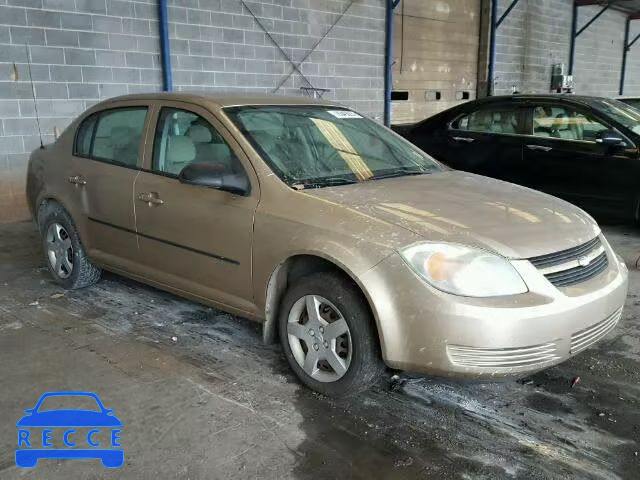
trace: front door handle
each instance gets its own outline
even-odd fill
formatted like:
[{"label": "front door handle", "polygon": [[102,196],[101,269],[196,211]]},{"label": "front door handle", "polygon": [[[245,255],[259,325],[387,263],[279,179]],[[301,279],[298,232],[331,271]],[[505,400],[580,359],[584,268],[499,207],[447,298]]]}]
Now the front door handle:
[{"label": "front door handle", "polygon": [[526,145],[526,146],[529,150],[538,151],[542,151],[547,152],[552,150],[552,147],[550,147],[539,145]]},{"label": "front door handle", "polygon": [[82,175],[77,175],[73,176],[70,176],[68,179],[69,183],[73,184],[77,186],[83,186],[87,183],[85,179]]},{"label": "front door handle", "polygon": [[165,203],[162,199],[158,198],[158,194],[155,192],[146,192],[138,194],[137,199],[148,204],[148,206],[161,205]]},{"label": "front door handle", "polygon": [[454,136],[453,139],[454,140],[458,142],[463,142],[470,143],[474,142],[475,138],[465,137]]}]

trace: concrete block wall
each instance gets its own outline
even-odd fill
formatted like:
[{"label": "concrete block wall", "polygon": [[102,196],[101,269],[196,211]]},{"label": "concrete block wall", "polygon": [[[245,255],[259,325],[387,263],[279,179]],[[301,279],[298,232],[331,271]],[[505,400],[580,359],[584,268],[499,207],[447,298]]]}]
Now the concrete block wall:
[{"label": "concrete block wall", "polygon": [[[99,100],[123,94],[161,90],[157,5],[157,0],[0,0],[0,221],[22,220],[28,217],[24,194],[25,173],[29,154],[39,143],[26,59],[28,44],[32,62],[32,72],[45,144],[53,140],[54,126],[62,130],[77,115]],[[384,24],[384,0],[356,0],[340,19],[351,0],[259,0],[246,3],[292,61],[299,62],[330,28],[338,21],[300,68],[314,87],[331,89],[324,97],[343,102],[375,118],[381,118],[383,107]],[[169,20],[174,86],[176,90],[223,90],[272,92],[291,70],[291,65],[238,0],[169,0]],[[300,86],[310,86],[295,72],[277,93],[301,95]]]},{"label": "concrete block wall", "polygon": [[[496,57],[496,65],[494,85],[495,94],[510,94],[514,85],[520,92],[549,92],[551,65],[555,63],[568,63],[568,45],[571,27],[572,0],[521,0],[497,30]],[[498,18],[502,15],[512,1],[506,0],[499,0]]]},{"label": "concrete block wall", "polygon": [[[638,40],[632,47],[628,53],[627,58],[627,63],[624,94],[627,95],[636,95],[640,96],[640,40]],[[640,20],[631,21],[630,36],[630,41],[640,34]]]},{"label": "concrete block wall", "polygon": [[[626,16],[624,13],[615,10],[609,9],[578,37],[576,45],[574,72],[576,91],[581,94],[614,97],[618,95],[619,89]],[[602,7],[596,6],[578,8],[578,29],[600,11]],[[629,53],[628,58],[633,58],[635,54]],[[636,50],[636,56],[640,56],[640,50]],[[637,89],[636,93],[640,94]]]},{"label": "concrete block wall", "polygon": [[[521,0],[497,30],[495,94],[510,94],[514,86],[523,93],[549,93],[552,64],[563,62],[568,69],[573,0]],[[576,93],[590,95],[618,96],[626,15],[620,11],[609,9],[578,37],[575,54],[574,73]],[[625,93],[640,95],[640,46],[634,46],[629,53]],[[603,7],[597,6],[578,8],[578,30]],[[499,0],[499,17],[510,4],[512,0]],[[639,22],[632,23],[632,33],[640,30]]]},{"label": "concrete block wall", "polygon": [[[277,94],[301,95],[300,87],[325,88],[331,90],[323,97],[346,103],[363,113],[379,119],[383,109],[384,50],[385,13],[383,0],[358,0],[349,7],[351,0],[292,0],[246,1],[247,8],[238,0],[171,0],[169,12],[174,83],[177,90],[233,90],[247,92],[273,93],[282,82]],[[290,75],[293,68],[287,57],[297,63],[305,59],[300,68],[308,82],[297,72]],[[262,24],[271,35],[266,34],[258,22]]]},{"label": "concrete block wall", "polygon": [[29,153],[40,145],[27,63],[27,44],[32,62],[31,71],[34,83],[41,128],[45,144],[54,140],[54,128],[64,129],[73,118],[99,100],[123,94],[160,89],[161,82],[157,20],[157,8],[154,0],[0,0],[0,222],[27,219],[24,191],[26,165]]}]

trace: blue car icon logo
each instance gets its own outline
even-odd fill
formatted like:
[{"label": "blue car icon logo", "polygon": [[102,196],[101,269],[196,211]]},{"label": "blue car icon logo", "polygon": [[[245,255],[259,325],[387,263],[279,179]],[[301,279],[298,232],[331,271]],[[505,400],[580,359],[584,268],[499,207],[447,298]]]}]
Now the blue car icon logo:
[{"label": "blue car icon logo", "polygon": [[[120,444],[122,423],[114,414],[114,410],[105,408],[96,393],[76,391],[47,392],[42,395],[34,408],[25,410],[26,415],[17,422],[18,432],[18,447],[15,452],[15,461],[17,466],[23,468],[35,467],[39,459],[100,459],[105,468],[120,468],[124,462],[124,454]],[[99,410],[72,409],[40,410],[44,400],[53,397],[82,397],[85,401],[88,397],[95,400]],[[53,448],[58,446],[65,448]]]}]

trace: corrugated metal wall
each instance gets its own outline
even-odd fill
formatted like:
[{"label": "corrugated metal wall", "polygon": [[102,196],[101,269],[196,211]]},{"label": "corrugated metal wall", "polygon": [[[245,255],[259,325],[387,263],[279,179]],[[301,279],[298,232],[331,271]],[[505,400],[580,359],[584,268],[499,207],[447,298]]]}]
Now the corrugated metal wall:
[{"label": "corrugated metal wall", "polygon": [[395,91],[408,91],[408,100],[397,100],[392,102],[392,123],[405,123],[417,121],[460,103],[465,91],[470,100],[476,98],[481,0],[442,0],[438,1],[402,0],[395,12],[393,87]]}]

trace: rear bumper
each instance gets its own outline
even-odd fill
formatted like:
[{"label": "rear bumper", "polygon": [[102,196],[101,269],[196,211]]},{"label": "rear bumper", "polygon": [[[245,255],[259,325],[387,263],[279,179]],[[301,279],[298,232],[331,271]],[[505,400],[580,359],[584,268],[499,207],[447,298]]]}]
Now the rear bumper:
[{"label": "rear bumper", "polygon": [[527,261],[512,262],[529,286],[529,292],[521,295],[480,299],[456,296],[436,290],[418,278],[396,253],[361,277],[374,309],[385,363],[394,368],[440,375],[479,379],[519,377],[562,362],[592,345],[612,330],[620,319],[627,292],[627,269],[607,245],[609,266],[603,273],[576,286],[560,289],[553,286]]}]

